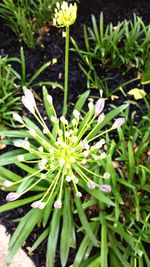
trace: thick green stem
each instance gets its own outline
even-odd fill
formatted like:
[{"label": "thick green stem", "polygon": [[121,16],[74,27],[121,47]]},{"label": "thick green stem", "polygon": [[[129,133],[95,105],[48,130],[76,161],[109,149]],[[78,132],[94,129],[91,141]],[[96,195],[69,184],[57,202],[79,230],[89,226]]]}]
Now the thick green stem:
[{"label": "thick green stem", "polygon": [[67,105],[68,89],[68,78],[69,62],[69,27],[70,26],[66,27],[66,35],[65,50],[65,72],[64,87],[64,97],[63,112],[63,116],[66,116],[67,110]]}]

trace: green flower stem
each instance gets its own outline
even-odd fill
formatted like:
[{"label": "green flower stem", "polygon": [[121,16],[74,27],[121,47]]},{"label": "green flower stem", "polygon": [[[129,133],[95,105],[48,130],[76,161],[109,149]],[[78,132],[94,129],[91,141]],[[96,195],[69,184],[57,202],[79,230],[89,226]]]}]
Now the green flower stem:
[{"label": "green flower stem", "polygon": [[[46,202],[47,203],[48,203],[55,189],[57,184],[58,184],[58,181],[60,177],[61,171],[61,169],[60,169],[53,181],[52,183],[42,198],[41,201],[45,200],[44,199],[49,193],[50,192],[50,195],[49,196]],[[51,189],[52,187],[52,189],[51,193],[50,191]]]},{"label": "green flower stem", "polygon": [[90,133],[86,136],[87,137],[83,139],[83,141],[87,140],[86,141],[88,140],[88,142],[90,142],[96,139],[97,138],[98,138],[106,133],[110,132],[110,131],[114,129],[111,128],[109,129],[108,129],[99,134],[95,136],[89,140],[88,139],[88,135],[89,137]]},{"label": "green flower stem", "polygon": [[61,178],[61,182],[59,195],[58,199],[60,199],[61,201],[62,196],[62,192],[64,180],[64,173],[63,173]]},{"label": "green flower stem", "polygon": [[66,35],[65,39],[66,37],[65,48],[65,73],[64,88],[64,97],[63,112],[63,116],[66,116],[67,110],[67,105],[68,89],[68,78],[69,62],[69,27],[70,26],[66,27]]},{"label": "green flower stem", "polygon": [[84,167],[83,166],[83,165],[77,163],[80,167],[81,168],[85,170],[87,172],[88,172],[94,176],[98,177],[99,178],[103,178],[103,176],[101,175],[99,175],[95,173]]},{"label": "green flower stem", "polygon": [[[42,171],[40,170],[38,170],[38,171],[31,174],[32,175],[26,176],[24,179],[23,177],[23,181],[24,181],[36,175]],[[19,181],[13,183],[13,185],[15,185],[22,182],[22,178],[21,180],[17,180]],[[38,178],[37,176],[36,178]]]},{"label": "green flower stem", "polygon": [[[39,179],[29,187],[19,195],[22,195],[28,192],[29,191],[35,186],[42,180],[44,179],[42,178]],[[28,178],[29,178],[29,177],[28,176]],[[25,180],[25,179],[24,178],[24,180]]]}]

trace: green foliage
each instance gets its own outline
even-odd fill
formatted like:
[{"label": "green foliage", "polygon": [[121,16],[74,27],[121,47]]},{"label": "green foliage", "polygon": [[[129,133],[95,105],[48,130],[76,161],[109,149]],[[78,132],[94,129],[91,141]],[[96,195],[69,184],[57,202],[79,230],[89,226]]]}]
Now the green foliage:
[{"label": "green foliage", "polygon": [[143,83],[149,70],[148,60],[150,53],[150,25],[146,26],[140,17],[139,17],[134,14],[133,21],[129,21],[125,20],[122,22],[120,22],[115,26],[111,23],[105,27],[103,13],[100,13],[99,23],[98,24],[94,15],[92,15],[92,27],[88,27],[84,26],[84,35],[85,49],[80,49],[75,41],[72,37],[72,42],[75,50],[79,55],[82,60],[79,64],[82,70],[87,78],[87,82],[88,88],[95,88],[102,89],[107,97],[110,94],[107,83],[107,79],[101,77],[101,68],[109,68],[107,69],[115,68],[119,68],[123,66],[128,70],[134,67],[138,69],[144,68],[143,75]]},{"label": "green foliage", "polygon": [[56,2],[55,0],[16,0],[18,1],[10,0],[2,0],[2,3],[0,3],[0,15],[4,20],[7,25],[11,28],[13,32],[17,34],[22,41],[29,47],[34,48],[37,42],[35,35],[36,32],[37,34],[38,29],[44,27],[47,22],[52,18],[53,10],[54,6]]},{"label": "green foliage", "polygon": [[0,58],[0,123],[1,127],[4,126],[9,126],[13,125],[13,121],[12,116],[13,113],[19,111],[21,107],[21,102],[20,100],[18,86],[16,82],[17,80],[17,78],[11,65],[9,64],[7,56],[3,58]]},{"label": "green foliage", "polygon": [[[30,78],[27,78],[26,69],[26,64],[24,51],[22,47],[20,49],[20,58],[12,57],[13,58],[9,57],[0,58],[0,121],[1,127],[4,126],[14,127],[15,126],[12,114],[21,110],[21,101],[20,97],[22,89],[24,90],[28,88],[40,87],[44,85],[48,85],[57,88],[61,88],[62,90],[62,86],[56,82],[45,81],[41,81],[37,82],[37,80],[42,72],[47,68],[52,65],[56,63],[55,59],[44,64],[38,69],[33,74]],[[19,71],[17,70],[17,66],[15,65],[19,65]]]}]

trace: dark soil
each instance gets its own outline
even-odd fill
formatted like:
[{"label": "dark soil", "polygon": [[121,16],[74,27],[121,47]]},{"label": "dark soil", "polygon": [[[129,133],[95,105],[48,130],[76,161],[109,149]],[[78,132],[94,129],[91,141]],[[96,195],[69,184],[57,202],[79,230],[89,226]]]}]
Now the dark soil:
[{"label": "dark soil", "polygon": [[[91,14],[96,15],[98,19],[100,12],[104,12],[105,23],[113,22],[114,26],[119,21],[126,19],[133,19],[133,13],[141,17],[146,24],[150,24],[150,4],[149,0],[125,0],[127,1],[119,0],[85,0],[81,0],[78,6],[78,18],[75,24],[71,28],[71,34],[82,48],[83,44],[83,25],[85,24],[89,26],[91,25]],[[39,80],[42,81],[58,81],[63,85],[64,61],[64,38],[62,38],[62,31],[52,27],[49,27],[49,31],[41,36],[39,43],[35,49],[29,49],[23,45],[25,53],[26,61],[27,79],[41,66],[48,61],[57,57],[58,63],[48,68],[40,75]],[[86,90],[86,79],[83,74],[78,65],[78,55],[72,52],[70,54],[69,85],[69,97],[68,102],[70,107],[72,107],[72,103],[75,103],[77,96]],[[17,39],[15,35],[5,26],[3,20],[0,23],[0,53],[1,57],[6,55],[20,57],[20,47],[22,44]],[[7,228],[8,232],[12,233],[14,231],[16,224],[12,220],[23,216],[29,208],[28,207],[24,207],[0,214],[0,222],[4,224]],[[45,262],[46,240],[36,251],[33,256],[33,259],[37,267],[41,267],[45,266]],[[49,93],[54,97],[54,104],[59,114],[61,113],[63,97],[63,92],[59,89],[53,89],[49,87]],[[119,73],[118,69],[110,74],[113,78],[109,85],[114,88],[123,81],[121,76],[122,70]],[[32,246],[31,245],[41,230],[35,229],[34,233],[29,237],[24,247]],[[75,250],[71,250],[70,257],[67,267],[71,264],[75,255]],[[1,191],[0,200],[0,204],[5,203],[5,193]],[[119,105],[127,99],[122,96],[115,104]],[[59,252],[57,253],[56,266],[60,267],[59,258]],[[126,79],[133,78],[135,73],[128,73]],[[41,89],[36,88],[38,95],[41,95]],[[138,120],[142,115],[142,113],[138,113]],[[102,72],[102,77],[105,77],[106,72]],[[97,95],[94,91],[91,93]],[[80,244],[80,235],[78,238]],[[149,87],[146,88],[148,93]],[[16,66],[14,67],[18,68],[20,67]],[[145,109],[144,105],[142,109]],[[142,106],[143,102],[141,102]]]}]

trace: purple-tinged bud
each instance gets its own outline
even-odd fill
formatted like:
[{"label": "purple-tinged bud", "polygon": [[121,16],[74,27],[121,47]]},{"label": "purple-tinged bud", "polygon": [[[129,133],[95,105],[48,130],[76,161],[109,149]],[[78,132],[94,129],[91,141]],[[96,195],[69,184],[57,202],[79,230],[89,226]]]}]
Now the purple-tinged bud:
[{"label": "purple-tinged bud", "polygon": [[100,185],[99,188],[101,191],[106,192],[110,192],[111,190],[111,186],[107,184],[102,184],[104,185]]},{"label": "purple-tinged bud", "polygon": [[59,199],[55,201],[54,204],[54,208],[56,209],[60,209],[62,207],[62,203],[60,199]]},{"label": "purple-tinged bud", "polygon": [[19,198],[20,196],[21,195],[15,192],[12,192],[10,193],[6,196],[6,201],[10,202],[15,200]]},{"label": "purple-tinged bud", "polygon": [[42,209],[45,207],[46,203],[39,200],[40,201],[36,201],[31,204],[32,209],[33,208],[37,208]]},{"label": "purple-tinged bud", "polygon": [[101,123],[105,118],[105,114],[103,113],[101,113],[98,117],[98,123]]},{"label": "purple-tinged bud", "polygon": [[3,186],[7,188],[12,186],[13,184],[13,182],[6,180],[3,184]]},{"label": "purple-tinged bud", "polygon": [[112,126],[112,127],[110,128],[115,129],[122,126],[124,124],[125,120],[124,118],[120,118],[116,119],[116,120]]},{"label": "purple-tinged bud", "polygon": [[105,172],[103,176],[104,179],[109,179],[110,177],[110,173],[106,172]]},{"label": "purple-tinged bud", "polygon": [[94,189],[96,185],[95,184],[94,182],[90,181],[87,183],[88,188],[90,189]]},{"label": "purple-tinged bud", "polygon": [[104,98],[100,98],[96,103],[95,110],[95,116],[98,116],[102,111],[104,107],[105,103],[105,102]]}]

